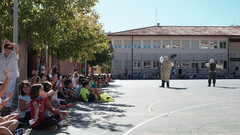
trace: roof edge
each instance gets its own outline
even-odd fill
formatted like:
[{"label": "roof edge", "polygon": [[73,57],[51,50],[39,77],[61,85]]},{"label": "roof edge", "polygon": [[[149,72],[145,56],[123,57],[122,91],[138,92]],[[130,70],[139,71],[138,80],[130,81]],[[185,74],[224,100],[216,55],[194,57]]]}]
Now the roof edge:
[{"label": "roof edge", "polygon": [[176,26],[162,25],[152,25],[154,26],[150,26],[138,28],[126,30],[115,32],[111,33],[107,33],[107,35],[111,34],[115,34],[125,32],[136,30],[144,29],[154,27],[240,27],[238,26]]}]

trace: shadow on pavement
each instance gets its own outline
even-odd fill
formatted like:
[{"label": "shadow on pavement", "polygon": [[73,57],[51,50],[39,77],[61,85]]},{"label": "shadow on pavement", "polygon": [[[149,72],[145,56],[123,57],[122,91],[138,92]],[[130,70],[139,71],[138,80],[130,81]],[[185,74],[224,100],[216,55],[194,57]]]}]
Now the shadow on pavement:
[{"label": "shadow on pavement", "polygon": [[[94,131],[92,132],[94,135],[95,128],[96,128],[100,129],[96,131],[105,130],[107,130],[113,132],[120,132],[127,128],[128,129],[134,127],[132,126],[134,125],[130,124],[123,123],[116,121],[116,119],[126,117],[125,112],[126,114],[126,109],[131,107],[135,107],[134,105],[120,104],[115,104],[114,102],[110,103],[93,103],[75,102],[72,107],[69,108],[68,111],[70,115],[71,123],[68,127],[62,127],[56,130],[57,131],[37,130],[33,130],[29,129],[26,134],[29,135],[40,135],[44,134],[55,135],[55,134],[68,135],[72,134],[72,132],[74,132],[69,130],[70,126],[74,127],[77,131],[81,132],[86,130],[86,129]],[[76,132],[75,130],[74,133]]]},{"label": "shadow on pavement", "polygon": [[105,88],[115,88],[122,87],[122,85],[118,85],[109,83],[109,86]]},{"label": "shadow on pavement", "polygon": [[98,128],[102,130],[108,130],[114,132],[118,132],[123,131],[120,129],[130,128],[134,125],[128,124],[122,124],[113,120],[113,118],[117,117],[120,118],[125,117],[125,114],[126,110],[122,108],[132,107],[136,107],[132,105],[121,104],[107,103],[85,103],[81,102],[76,104],[73,107],[74,110],[70,112],[71,120],[71,125],[77,128],[82,128],[80,129],[89,128]]},{"label": "shadow on pavement", "polygon": [[181,90],[186,90],[187,88],[188,87],[184,88],[174,87],[169,87],[168,89]]},{"label": "shadow on pavement", "polygon": [[240,87],[232,87],[220,86],[216,86],[216,88],[231,89],[236,89]]},{"label": "shadow on pavement", "polygon": [[[72,104],[74,105],[66,110],[69,112],[69,117],[71,120],[71,124],[67,127],[62,127],[58,129],[55,131],[47,131],[29,130],[27,134],[30,135],[39,135],[46,134],[53,135],[58,134],[69,135],[79,131],[79,134],[84,131],[89,131],[94,134],[97,134],[97,132],[105,130],[107,131],[114,132],[120,132],[133,127],[133,125],[131,124],[127,124],[122,122],[118,122],[123,118],[126,117],[126,112],[128,108],[135,107],[134,105],[124,104],[120,104],[115,101],[115,102],[98,103],[96,102],[92,103],[76,102]],[[105,88],[102,88],[103,91],[107,93],[114,98],[114,99],[119,98],[124,94],[120,92],[115,90],[112,90],[112,88],[123,87],[119,85],[110,84],[110,86]],[[77,131],[72,131],[72,129],[74,129]]]}]

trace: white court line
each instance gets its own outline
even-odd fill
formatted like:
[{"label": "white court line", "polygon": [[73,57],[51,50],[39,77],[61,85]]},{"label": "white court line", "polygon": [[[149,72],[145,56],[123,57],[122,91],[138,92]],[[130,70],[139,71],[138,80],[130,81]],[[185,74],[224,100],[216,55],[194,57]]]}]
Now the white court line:
[{"label": "white court line", "polygon": [[239,102],[239,100],[235,101],[221,102],[219,102],[211,103],[198,105],[196,106],[192,106],[180,109],[174,110],[170,112],[163,114],[157,115],[159,116],[154,117],[142,122],[142,123],[139,124],[129,130],[125,133],[122,135],[127,135],[133,131],[134,130],[147,123],[153,120],[157,119],[161,117],[165,117],[169,114],[170,114],[183,111],[186,110],[187,110],[200,107],[212,105],[224,103]]},{"label": "white court line", "polygon": [[[173,96],[167,99],[159,100],[153,103],[148,106],[148,111],[150,115],[152,111],[152,106],[153,106],[158,103],[164,101],[168,100],[173,99],[179,96],[180,95],[177,95]],[[193,95],[191,94],[187,93],[190,95]],[[185,95],[186,95],[186,94],[185,93]]]}]

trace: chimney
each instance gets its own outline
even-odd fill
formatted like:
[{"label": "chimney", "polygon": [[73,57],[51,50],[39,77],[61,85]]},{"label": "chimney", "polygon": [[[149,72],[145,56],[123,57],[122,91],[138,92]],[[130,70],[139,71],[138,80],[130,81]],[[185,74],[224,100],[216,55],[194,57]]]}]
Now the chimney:
[{"label": "chimney", "polygon": [[157,23],[157,26],[160,26],[160,23]]}]

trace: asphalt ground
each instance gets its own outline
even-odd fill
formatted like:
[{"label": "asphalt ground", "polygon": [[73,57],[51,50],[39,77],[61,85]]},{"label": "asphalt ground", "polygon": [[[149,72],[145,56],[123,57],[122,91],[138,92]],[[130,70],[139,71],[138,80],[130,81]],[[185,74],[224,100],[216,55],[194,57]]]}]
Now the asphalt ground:
[{"label": "asphalt ground", "polygon": [[69,126],[60,128],[55,131],[39,131],[28,129],[25,135],[40,135],[44,134],[53,135],[106,135],[240,135],[240,80],[217,80],[216,87],[207,87],[207,80],[170,80],[170,88],[160,88],[161,80],[115,80],[109,87],[102,89],[115,99],[115,102],[101,103],[87,103],[77,102],[71,107],[67,109],[70,113],[71,123]]}]

